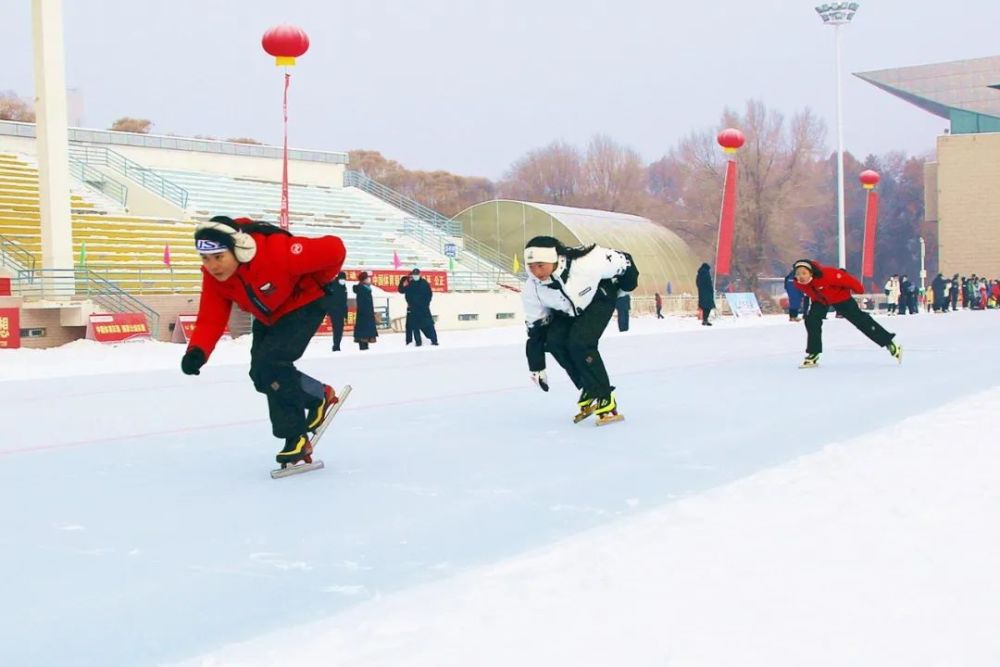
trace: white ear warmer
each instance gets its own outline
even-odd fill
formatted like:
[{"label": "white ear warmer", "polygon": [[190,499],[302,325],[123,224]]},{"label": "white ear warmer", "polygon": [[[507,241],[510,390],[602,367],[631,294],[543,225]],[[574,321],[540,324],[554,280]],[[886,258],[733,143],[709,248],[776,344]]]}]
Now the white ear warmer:
[{"label": "white ear warmer", "polygon": [[233,252],[237,260],[241,263],[248,263],[255,257],[256,251],[256,243],[252,236],[229,225],[221,222],[212,222],[210,221],[197,224],[196,231],[210,229],[225,233],[232,237],[234,244]]},{"label": "white ear warmer", "polygon": [[558,263],[558,255],[555,248],[547,247],[529,247],[524,250],[524,259],[525,265],[542,262],[547,263]]}]

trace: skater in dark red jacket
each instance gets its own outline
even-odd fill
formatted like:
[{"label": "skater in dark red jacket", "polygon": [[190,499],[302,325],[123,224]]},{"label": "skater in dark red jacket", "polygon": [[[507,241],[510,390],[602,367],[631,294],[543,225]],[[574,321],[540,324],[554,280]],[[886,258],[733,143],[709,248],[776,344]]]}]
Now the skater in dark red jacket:
[{"label": "skater in dark red jacket", "polygon": [[218,216],[197,226],[194,238],[203,263],[202,291],[195,329],[181,363],[182,372],[189,375],[198,375],[227,326],[233,303],[253,316],[250,376],[257,391],[266,395],[273,435],[286,441],[276,460],[282,465],[311,460],[312,446],[308,434],[319,427],[329,407],[338,401],[333,388],[300,372],[293,365],[302,355],[325,315],[326,286],[335,281],[345,258],[346,250],[340,238],[333,236],[313,238],[297,237],[271,224]]},{"label": "skater in dark red jacket", "polygon": [[822,328],[825,317],[831,307],[879,346],[886,348],[894,358],[901,362],[902,348],[893,341],[895,334],[888,332],[869,315],[859,308],[852,295],[863,293],[863,286],[857,279],[842,269],[824,267],[814,261],[805,259],[795,262],[793,269],[795,276],[794,287],[810,298],[812,303],[804,320],[808,335],[805,361],[801,364],[803,368],[815,367],[822,351]]}]

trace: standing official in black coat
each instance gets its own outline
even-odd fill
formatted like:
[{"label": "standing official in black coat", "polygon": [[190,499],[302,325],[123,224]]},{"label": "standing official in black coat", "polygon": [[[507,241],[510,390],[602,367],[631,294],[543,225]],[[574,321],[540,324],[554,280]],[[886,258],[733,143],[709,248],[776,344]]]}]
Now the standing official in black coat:
[{"label": "standing official in black coat", "polygon": [[696,278],[696,284],[698,292],[698,305],[702,312],[702,325],[707,326],[711,326],[709,319],[710,312],[715,308],[714,295],[714,290],[710,266],[704,262],[698,270]]},{"label": "standing official in black coat", "polygon": [[432,315],[430,309],[430,304],[433,297],[433,292],[428,282],[421,277],[419,269],[413,269],[409,285],[406,290],[405,295],[408,306],[408,319],[412,318],[412,330],[414,342],[417,347],[422,345],[421,331],[430,340],[432,345],[438,345],[438,339]]},{"label": "standing official in black coat", "polygon": [[377,330],[370,276],[367,272],[360,272],[359,281],[353,288],[356,298],[356,316],[354,332],[354,339],[358,344],[361,350],[369,350],[369,344],[377,342]]},{"label": "standing official in black coat", "polygon": [[324,287],[327,294],[325,302],[326,309],[330,319],[333,331],[333,340],[332,351],[340,351],[340,346],[348,313],[348,302],[346,284],[346,272],[339,272],[337,280]]}]

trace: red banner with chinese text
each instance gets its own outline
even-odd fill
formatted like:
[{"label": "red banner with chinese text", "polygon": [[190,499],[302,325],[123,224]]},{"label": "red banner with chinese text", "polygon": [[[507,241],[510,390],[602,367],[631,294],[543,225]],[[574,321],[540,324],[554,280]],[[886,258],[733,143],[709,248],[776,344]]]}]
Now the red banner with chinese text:
[{"label": "red banner with chinese text", "polygon": [[[196,314],[178,314],[176,319],[171,341],[175,343],[187,343],[193,334],[197,318]],[[223,337],[229,337],[230,333],[227,325],[224,330]]]},{"label": "red banner with chinese text", "polygon": [[[367,271],[372,279],[372,286],[387,292],[398,292],[398,286],[400,279],[404,276],[410,275],[411,271],[387,269],[344,269],[347,276],[347,280],[356,282],[361,271]],[[421,277],[429,283],[433,292],[448,292],[448,275],[446,271],[427,270],[421,272]]]},{"label": "red banner with chinese text", "polygon": [[19,319],[20,311],[16,308],[0,308],[0,349],[16,349],[21,347],[20,336],[20,324]]},{"label": "red banner with chinese text", "polygon": [[151,338],[151,333],[145,315],[137,312],[92,314],[89,319],[86,332],[87,339],[105,343],[112,343]]}]

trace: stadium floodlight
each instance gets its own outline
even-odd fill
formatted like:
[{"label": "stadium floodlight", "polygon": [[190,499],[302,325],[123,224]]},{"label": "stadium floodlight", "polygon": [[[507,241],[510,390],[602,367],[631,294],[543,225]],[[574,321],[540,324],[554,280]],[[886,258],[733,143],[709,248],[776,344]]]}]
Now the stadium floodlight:
[{"label": "stadium floodlight", "polygon": [[851,22],[860,6],[858,2],[840,2],[820,4],[815,9],[825,25],[833,25],[835,35],[836,89],[837,125],[838,149],[837,193],[838,215],[838,267],[846,268],[845,216],[844,191],[844,154],[841,67],[840,27]]}]

